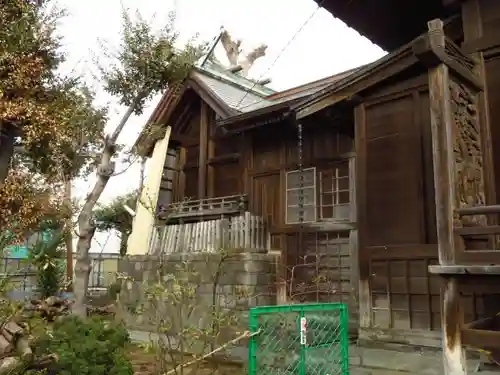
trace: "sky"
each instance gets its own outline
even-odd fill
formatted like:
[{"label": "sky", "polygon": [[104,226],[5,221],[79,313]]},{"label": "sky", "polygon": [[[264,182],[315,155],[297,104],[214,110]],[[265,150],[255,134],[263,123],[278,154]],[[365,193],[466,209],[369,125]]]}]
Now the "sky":
[{"label": "sky", "polygon": [[[58,6],[65,9],[67,14],[61,21],[59,32],[63,39],[63,47],[67,53],[68,59],[62,71],[71,71],[86,76],[97,92],[97,103],[110,105],[109,131],[116,125],[125,109],[105,93],[95,79],[94,58],[103,59],[101,48],[103,44],[112,49],[120,44],[121,14],[123,7],[133,14],[137,11],[155,27],[160,27],[166,22],[168,12],[175,9],[177,13],[176,27],[184,41],[197,33],[202,40],[210,41],[219,33],[222,26],[236,39],[241,39],[243,51],[247,51],[263,43],[268,45],[266,56],[258,60],[250,71],[249,78],[271,78],[272,82],[268,86],[276,90],[283,90],[332,75],[373,61],[383,56],[385,52],[322,8],[318,9],[317,4],[312,0],[254,0],[250,1],[224,0],[76,0],[57,0]],[[139,183],[139,166],[122,163],[117,159],[117,175],[110,180],[99,202],[105,203],[136,188]],[[159,94],[147,106],[143,114],[130,119],[118,142],[129,146],[133,144],[159,99]],[[118,252],[119,239],[113,234],[101,233],[96,235],[91,252]],[[74,181],[73,195],[82,200],[95,183],[95,177]],[[225,57],[217,49],[216,55],[222,63]]]}]

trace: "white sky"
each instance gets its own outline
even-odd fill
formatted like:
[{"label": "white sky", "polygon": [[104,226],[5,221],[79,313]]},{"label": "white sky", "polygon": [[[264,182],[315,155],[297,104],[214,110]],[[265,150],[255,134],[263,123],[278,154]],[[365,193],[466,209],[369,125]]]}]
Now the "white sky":
[{"label": "white sky", "polygon": [[[120,40],[121,14],[122,5],[134,13],[137,9],[144,18],[152,20],[153,25],[161,25],[165,22],[168,11],[177,8],[177,28],[184,39],[198,33],[202,39],[210,41],[219,33],[221,25],[225,27],[234,38],[242,39],[244,51],[265,42],[268,46],[267,55],[256,62],[249,75],[255,78],[273,78],[269,86],[277,90],[282,90],[328,76],[375,60],[384,55],[383,51],[323,9],[319,9],[291,43],[292,38],[318,7],[314,0],[254,0],[250,1],[226,0],[91,0],[57,0],[59,6],[66,9],[68,14],[63,20],[60,30],[68,57],[66,68],[89,76],[93,69],[92,56],[99,56],[100,40],[111,46],[117,46]],[[137,187],[140,169],[136,165],[110,180],[100,201],[104,203]],[[132,145],[158,100],[158,96],[149,105],[142,116],[131,118],[119,142]],[[98,234],[91,251],[117,252],[119,240],[113,235]],[[95,81],[94,86],[99,92],[99,101],[111,104],[110,128],[115,126],[124,109],[99,89],[99,83]],[[86,180],[75,181],[74,195],[83,198],[96,181],[92,177]],[[289,45],[275,63],[276,58],[287,44]],[[118,165],[117,170],[125,168]],[[217,56],[223,61],[224,56]]]}]

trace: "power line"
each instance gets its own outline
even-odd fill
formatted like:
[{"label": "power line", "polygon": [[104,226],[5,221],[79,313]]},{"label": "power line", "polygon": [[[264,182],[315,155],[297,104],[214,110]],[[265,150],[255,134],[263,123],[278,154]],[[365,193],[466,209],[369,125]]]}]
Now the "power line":
[{"label": "power line", "polygon": [[290,45],[303,30],[310,21],[318,11],[321,7],[324,1],[325,0],[321,0],[316,8],[312,13],[300,27],[293,36],[280,51],[275,59],[272,63],[266,70],[266,71],[261,74],[258,79],[254,81],[253,85],[248,89],[238,103],[237,102],[236,108],[239,108],[239,106],[249,93],[249,92],[253,90],[257,84],[262,78],[267,73],[271,70],[278,60]]}]

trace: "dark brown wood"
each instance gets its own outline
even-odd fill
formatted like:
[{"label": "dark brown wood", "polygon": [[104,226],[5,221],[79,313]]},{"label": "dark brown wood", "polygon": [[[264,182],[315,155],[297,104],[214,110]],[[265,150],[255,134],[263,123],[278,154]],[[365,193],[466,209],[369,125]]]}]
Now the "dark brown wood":
[{"label": "dark brown wood", "polygon": [[[494,204],[496,201],[496,193],[492,144],[492,137],[490,121],[489,102],[489,94],[487,89],[478,94],[479,118],[481,130],[481,144],[483,151],[483,155],[485,186],[485,192],[486,204]],[[483,38],[484,30],[481,12],[480,0],[469,0],[461,3],[462,11],[462,19],[464,35],[464,43],[474,39],[479,39]],[[484,55],[480,49],[470,55],[477,62],[476,69],[476,73],[485,88],[487,85],[487,80]],[[498,46],[500,44],[500,37],[498,33],[496,38]],[[489,221],[496,222],[490,216]],[[497,32],[500,32],[500,27],[497,27]],[[489,48],[485,45],[485,49]]]},{"label": "dark brown wood", "polygon": [[487,226],[481,227],[483,226],[479,227],[467,227],[455,228],[454,233],[460,235],[460,236],[481,235],[496,234],[500,234],[500,226]]},{"label": "dark brown wood", "polygon": [[386,79],[399,73],[407,69],[413,65],[418,61],[413,53],[412,46],[414,42],[412,41],[397,50],[374,63],[363,67],[351,75],[314,95],[309,99],[297,105],[297,118],[299,119],[313,114],[325,108],[341,101],[348,100],[358,93],[379,83]]},{"label": "dark brown wood", "polygon": [[[450,266],[455,264],[456,258],[456,248],[460,243],[455,241],[454,224],[453,220],[456,207],[455,173],[454,138],[453,129],[454,125],[452,116],[450,88],[450,75],[448,65],[442,63],[429,70],[429,89],[433,154],[437,233],[439,261],[440,266]],[[466,373],[465,354],[462,348],[460,330],[463,320],[460,304],[457,280],[450,278],[445,280],[443,292],[442,306],[443,352],[445,375],[460,375]],[[436,20],[428,23],[431,46],[445,46],[445,41],[442,21]]]},{"label": "dark brown wood", "polygon": [[[211,156],[208,161],[208,165],[212,165],[224,163],[238,162],[240,159],[240,153],[230,153],[232,154],[228,154],[219,156]],[[213,141],[209,146],[213,147]]]},{"label": "dark brown wood", "polygon": [[356,170],[355,178],[356,184],[356,214],[358,222],[358,267],[359,279],[358,283],[359,293],[359,301],[360,327],[371,327],[371,299],[369,283],[369,254],[366,245],[366,211],[367,207],[366,176],[366,109],[364,104],[360,104],[354,109],[355,132]]},{"label": "dark brown wood", "polygon": [[215,172],[214,163],[215,151],[216,144],[214,138],[209,134],[212,134],[215,127],[215,117],[213,112],[209,109],[207,110],[208,124],[208,128],[207,133],[208,133],[207,158],[207,197],[215,197]]},{"label": "dark brown wood", "polygon": [[[485,34],[481,29],[481,33],[474,34],[470,34],[464,30],[465,39],[462,45],[462,49],[467,53],[474,54],[472,53],[484,52],[492,49],[496,47],[500,46],[499,34],[500,32],[500,25],[495,25],[486,32]],[[480,21],[478,22],[465,17],[467,17],[471,14],[467,8],[467,12],[464,13],[464,22],[464,26],[476,27],[476,29],[478,25],[482,30],[482,22]],[[470,7],[471,5],[466,4],[469,2],[464,2],[463,7]],[[472,1],[471,2],[475,6],[478,2]]]},{"label": "dark brown wood", "polygon": [[207,193],[207,171],[208,149],[209,125],[209,111],[208,107],[206,103],[202,101],[201,104],[200,122],[199,139],[199,159],[198,163],[199,167],[198,173],[198,197],[201,198],[205,197]]},{"label": "dark brown wood", "polygon": [[397,0],[366,0],[362,4],[346,0],[316,0],[316,2],[340,19],[376,44],[388,51],[393,51],[403,44],[416,37],[423,29],[423,25],[430,19],[443,16],[449,13],[449,8],[454,6],[452,0],[429,0],[424,3],[414,0],[407,0],[404,5]]},{"label": "dark brown wood", "polygon": [[433,274],[448,275],[500,275],[500,265],[482,265],[478,266],[468,265],[436,265],[432,266],[429,266],[429,272]]},{"label": "dark brown wood", "polygon": [[176,201],[181,201],[186,198],[185,197],[186,181],[186,177],[184,169],[184,167],[186,163],[186,149],[182,146],[179,151],[178,165],[179,175],[177,182],[178,180],[177,194]]},{"label": "dark brown wood", "polygon": [[[453,201],[462,186],[452,183],[455,178],[453,132],[449,127],[463,120],[473,124],[480,123],[481,151],[484,155],[483,170],[488,168],[488,138],[483,132],[488,116],[474,100],[481,101],[482,87],[488,87],[488,95],[494,98],[496,86],[487,86],[500,66],[494,61],[492,49],[485,61],[485,69],[489,75],[480,80],[476,67],[477,59],[467,56],[452,41],[459,43],[468,29],[456,11],[447,26],[433,21],[430,32],[374,63],[350,72],[328,87],[302,101],[295,109],[303,125],[303,168],[315,168],[316,219],[301,226],[287,223],[287,202],[292,199],[287,194],[287,176],[298,168],[297,130],[292,124],[294,103],[279,103],[273,108],[224,118],[216,104],[206,95],[185,96],[177,112],[180,119],[178,139],[185,152],[178,183],[182,198],[219,197],[236,194],[248,194],[248,211],[265,221],[270,237],[270,247],[280,253],[284,268],[288,269],[281,292],[288,301],[342,301],[348,303],[365,337],[392,342],[403,342],[407,332],[408,342],[439,345],[442,310],[445,318],[445,330],[454,351],[458,345],[456,340],[457,322],[462,320],[454,283],[447,284],[447,302],[444,306],[440,298],[442,269],[436,274],[440,256],[446,268],[454,263],[477,268],[498,261],[498,256],[481,238],[500,229],[497,225],[454,225],[453,219],[476,220],[479,213],[471,210],[469,219],[458,217],[466,201]],[[335,222],[321,217],[320,190],[327,174],[354,156],[356,164],[347,187],[354,210],[346,220]],[[463,275],[456,275],[462,291],[468,293],[463,303],[464,314],[470,321],[483,312],[482,298]],[[340,293],[336,297],[326,293],[315,280],[326,261],[316,261],[327,252],[334,266],[325,270]],[[219,123],[227,126],[222,137],[215,134],[213,124],[208,124],[208,136],[204,138],[203,112],[197,106],[204,101],[208,119],[219,115]],[[205,220],[212,217],[208,210],[188,220]],[[466,119],[460,119],[463,107],[474,113]],[[500,102],[489,105],[493,119]],[[492,188],[493,183],[484,172],[484,184]],[[474,280],[494,277],[475,274]],[[191,114],[189,121],[181,119],[187,111]],[[494,283],[483,282],[489,292]],[[476,199],[469,204],[485,204]],[[454,30],[452,34],[445,36],[445,30]],[[290,282],[292,267],[295,274]],[[450,249],[459,248],[454,255]]]},{"label": "dark brown wood", "polygon": [[491,214],[495,214],[500,213],[500,205],[485,205],[483,206],[466,207],[458,208],[456,210],[457,214],[462,215],[474,215]]},{"label": "dark brown wood", "polygon": [[[436,202],[437,234],[440,265],[446,265],[453,264],[455,256],[455,242],[453,228],[453,224],[455,188],[453,172],[450,168],[453,164],[453,146],[451,142],[452,116],[450,104],[451,100],[449,89],[449,70],[445,64],[441,64],[429,71],[429,88],[434,166],[434,183],[436,188],[435,197]],[[430,32],[435,28],[442,28],[442,22],[429,23]],[[444,44],[444,34],[437,34],[437,44]]]}]

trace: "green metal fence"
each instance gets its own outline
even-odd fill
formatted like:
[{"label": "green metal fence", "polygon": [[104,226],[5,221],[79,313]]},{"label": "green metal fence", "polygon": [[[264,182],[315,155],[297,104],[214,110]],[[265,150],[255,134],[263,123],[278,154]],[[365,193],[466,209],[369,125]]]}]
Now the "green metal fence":
[{"label": "green metal fence", "polygon": [[339,303],[317,304],[302,304],[258,307],[251,309],[249,318],[250,330],[254,335],[250,338],[249,351],[249,375],[349,375],[348,336],[348,311],[346,305]]}]

